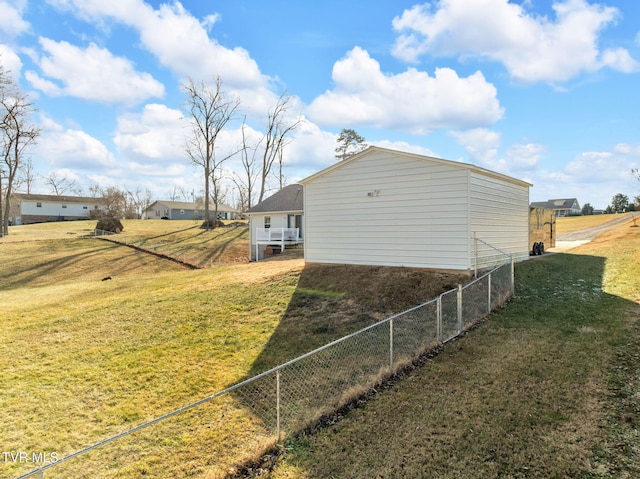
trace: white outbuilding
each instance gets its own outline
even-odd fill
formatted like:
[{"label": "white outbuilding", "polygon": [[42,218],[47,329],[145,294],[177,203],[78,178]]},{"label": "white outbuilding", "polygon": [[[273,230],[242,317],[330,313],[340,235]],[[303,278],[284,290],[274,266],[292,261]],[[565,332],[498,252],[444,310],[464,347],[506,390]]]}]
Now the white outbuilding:
[{"label": "white outbuilding", "polygon": [[492,266],[511,256],[516,262],[529,257],[529,183],[470,164],[376,147],[368,148],[301,181],[304,188],[305,262],[417,267],[447,270],[467,271]]}]

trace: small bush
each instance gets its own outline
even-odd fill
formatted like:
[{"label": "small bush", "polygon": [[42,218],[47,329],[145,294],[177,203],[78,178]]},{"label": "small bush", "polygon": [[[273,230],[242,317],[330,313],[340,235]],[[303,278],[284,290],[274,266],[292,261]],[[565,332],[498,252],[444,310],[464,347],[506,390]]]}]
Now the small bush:
[{"label": "small bush", "polygon": [[120,220],[116,218],[112,217],[104,217],[99,220],[95,228],[98,230],[108,231],[116,233],[120,233],[124,228]]}]

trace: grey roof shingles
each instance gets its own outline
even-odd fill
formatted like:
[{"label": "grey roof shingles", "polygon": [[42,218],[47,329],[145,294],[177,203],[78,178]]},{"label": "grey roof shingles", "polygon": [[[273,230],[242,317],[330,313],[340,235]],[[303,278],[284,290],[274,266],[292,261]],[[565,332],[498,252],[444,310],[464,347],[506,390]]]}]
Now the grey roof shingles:
[{"label": "grey roof shingles", "polygon": [[257,205],[248,210],[248,214],[257,213],[286,212],[303,211],[303,186],[299,184],[293,184],[285,187],[273,195],[265,199]]},{"label": "grey roof shingles", "polygon": [[567,209],[572,208],[573,204],[577,202],[577,198],[569,198],[567,199],[553,199],[541,202],[532,202],[530,206],[552,209]]}]

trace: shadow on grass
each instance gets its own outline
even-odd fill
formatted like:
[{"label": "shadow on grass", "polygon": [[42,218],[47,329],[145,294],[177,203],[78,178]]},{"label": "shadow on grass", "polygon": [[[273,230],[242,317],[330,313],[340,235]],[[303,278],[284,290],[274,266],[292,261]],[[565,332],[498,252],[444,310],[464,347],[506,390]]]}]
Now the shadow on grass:
[{"label": "shadow on grass", "polygon": [[198,225],[194,225],[180,230],[170,231],[165,233],[147,237],[145,235],[145,241],[150,241],[171,236],[188,231],[201,227]]},{"label": "shadow on grass", "polygon": [[[11,269],[11,276],[6,276],[0,273],[0,283],[3,289],[8,289],[21,288],[33,282],[47,282],[47,280],[55,282],[57,277],[64,271],[71,268],[75,277],[93,272],[96,268],[96,264],[105,253],[112,250],[118,246],[104,244],[100,246],[85,249],[84,251],[64,254],[46,261],[39,262],[35,268],[29,260],[24,262]],[[42,242],[42,248],[49,248],[48,244]],[[37,250],[32,254],[40,254]],[[46,251],[41,254],[50,254]],[[69,243],[65,241],[65,246]]]},{"label": "shadow on grass", "polygon": [[[427,470],[430,477],[601,477],[597,471],[607,470],[613,477],[623,472],[639,475],[640,467],[633,459],[640,448],[634,432],[640,424],[637,412],[640,407],[637,372],[640,365],[640,342],[637,321],[640,305],[602,291],[605,257],[556,254],[521,263],[516,266],[516,296],[507,307],[496,313],[482,327],[448,345],[429,367],[410,372],[411,380],[398,383],[355,418],[329,425],[330,430],[296,440],[288,448],[293,463],[309,478],[340,477],[370,477],[375,470],[382,477],[422,477]],[[254,374],[312,348],[350,330],[337,328],[329,319],[331,311],[339,307],[338,288],[318,291],[305,285],[312,271],[305,270],[286,314],[253,367]],[[258,388],[234,393],[269,428],[276,421],[274,377]],[[297,370],[285,386],[295,388],[298,381],[322,387],[330,378],[319,376],[311,381],[305,379],[306,370]],[[344,370],[358,367],[354,361],[369,353],[350,351],[344,358]],[[352,325],[356,330],[374,319],[355,316]],[[314,407],[312,398],[299,401],[297,408]],[[369,347],[372,355],[381,354],[375,341]],[[343,371],[332,370],[326,376],[341,376]],[[367,453],[353,456],[353,449]],[[320,303],[313,300],[326,294]],[[316,305],[324,302],[324,310]]]},{"label": "shadow on grass", "polygon": [[[245,379],[252,378],[268,370],[364,328],[371,326],[397,312],[419,305],[469,280],[466,275],[443,274],[421,269],[361,266],[307,264],[301,274],[295,291],[282,318],[253,365]],[[388,373],[389,359],[389,328],[386,322],[335,346],[281,370],[280,382],[282,405],[279,417],[282,431],[290,433],[323,415],[331,413],[335,407],[366,392],[372,383]],[[276,391],[275,374],[271,374],[233,392],[241,407],[248,409],[272,435],[277,432]],[[432,329],[432,334],[407,334],[397,322],[395,342],[399,344],[412,342],[415,349],[434,344],[435,324],[434,320],[417,328]],[[415,313],[433,317],[436,307],[434,302],[429,309]],[[398,348],[396,356],[400,358],[403,352]]]},{"label": "shadow on grass", "polygon": [[[233,245],[244,235],[248,232],[248,226],[244,226],[240,227],[235,227],[224,232],[215,239],[218,240],[222,236],[230,235],[221,243],[217,243],[214,247],[210,249],[208,254],[204,258],[204,264],[221,259],[229,247]],[[248,243],[243,254],[248,255]]]}]

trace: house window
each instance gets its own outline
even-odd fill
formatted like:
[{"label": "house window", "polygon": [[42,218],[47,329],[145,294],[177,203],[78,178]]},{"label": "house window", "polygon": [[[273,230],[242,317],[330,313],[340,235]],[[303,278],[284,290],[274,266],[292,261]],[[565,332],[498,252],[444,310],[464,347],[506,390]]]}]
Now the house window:
[{"label": "house window", "polygon": [[264,228],[266,229],[270,228],[271,224],[271,217],[269,216],[265,216],[264,219]]},{"label": "house window", "polygon": [[36,204],[36,208],[37,206],[38,208],[42,207],[42,203],[41,202],[37,202]]},{"label": "house window", "polygon": [[83,209],[86,210],[89,208],[87,206],[83,206]]},{"label": "house window", "polygon": [[62,208],[65,209],[67,208],[67,205],[62,205]]}]

